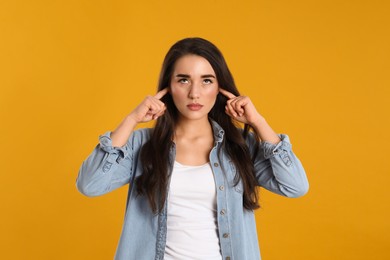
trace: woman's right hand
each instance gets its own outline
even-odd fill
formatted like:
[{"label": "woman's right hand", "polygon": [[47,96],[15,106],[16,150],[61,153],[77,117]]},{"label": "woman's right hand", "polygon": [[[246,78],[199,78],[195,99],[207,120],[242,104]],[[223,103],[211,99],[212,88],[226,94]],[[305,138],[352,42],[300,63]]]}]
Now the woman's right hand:
[{"label": "woman's right hand", "polygon": [[121,147],[125,145],[129,137],[135,128],[138,123],[147,122],[156,119],[160,116],[164,114],[166,108],[164,103],[159,100],[168,93],[168,88],[165,88],[157,93],[155,96],[148,96],[129,114],[125,118],[121,123],[111,134],[112,146],[117,147]]},{"label": "woman's right hand", "polygon": [[143,123],[151,121],[156,119],[160,116],[164,114],[166,107],[164,103],[160,100],[162,97],[168,93],[168,88],[164,88],[164,89],[160,91],[154,96],[147,96],[129,115],[129,117],[133,119],[137,124],[139,123]]}]

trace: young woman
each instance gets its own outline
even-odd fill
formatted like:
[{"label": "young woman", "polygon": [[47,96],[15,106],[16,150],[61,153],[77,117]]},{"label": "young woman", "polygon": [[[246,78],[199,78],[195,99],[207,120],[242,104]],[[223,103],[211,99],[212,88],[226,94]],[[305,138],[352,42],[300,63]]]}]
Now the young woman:
[{"label": "young woman", "polygon": [[[209,41],[199,38],[186,38],[174,44],[165,56],[156,95],[146,97],[123,121],[115,130],[100,136],[100,142],[92,153],[82,164],[77,181],[77,190],[88,196],[102,195],[126,184],[130,184],[124,224],[115,259],[148,260],[156,259],[249,260],[260,259],[254,214],[254,210],[259,207],[256,189],[259,186],[286,197],[299,197],[308,191],[308,182],[302,165],[292,151],[288,136],[276,134],[256,109],[249,97],[240,95],[221,52]],[[134,130],[137,124],[156,120],[155,128]],[[237,127],[237,121],[245,125],[243,129]]]}]

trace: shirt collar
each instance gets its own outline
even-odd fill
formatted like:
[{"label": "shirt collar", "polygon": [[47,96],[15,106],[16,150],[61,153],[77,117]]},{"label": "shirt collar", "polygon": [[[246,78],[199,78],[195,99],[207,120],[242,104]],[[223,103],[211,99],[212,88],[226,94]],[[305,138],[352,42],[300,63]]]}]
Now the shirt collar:
[{"label": "shirt collar", "polygon": [[220,125],[217,122],[210,118],[209,120],[210,120],[212,127],[214,135],[214,138],[215,142],[219,142],[221,143],[223,141],[224,131]]}]

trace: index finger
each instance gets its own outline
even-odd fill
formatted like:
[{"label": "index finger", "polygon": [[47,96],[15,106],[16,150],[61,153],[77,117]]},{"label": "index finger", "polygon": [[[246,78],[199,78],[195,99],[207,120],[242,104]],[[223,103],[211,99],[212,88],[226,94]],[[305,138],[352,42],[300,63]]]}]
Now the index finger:
[{"label": "index finger", "polygon": [[219,92],[220,92],[225,96],[230,99],[235,98],[236,96],[230,92],[221,88],[219,88]]},{"label": "index finger", "polygon": [[165,95],[168,93],[168,87],[167,87],[163,89],[157,93],[154,97],[158,99],[160,99]]}]

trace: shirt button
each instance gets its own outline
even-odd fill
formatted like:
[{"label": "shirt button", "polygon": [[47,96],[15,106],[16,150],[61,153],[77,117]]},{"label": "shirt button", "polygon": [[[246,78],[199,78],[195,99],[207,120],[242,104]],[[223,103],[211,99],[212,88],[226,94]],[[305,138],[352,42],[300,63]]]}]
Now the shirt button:
[{"label": "shirt button", "polygon": [[214,163],[214,166],[217,167],[220,165],[218,163]]},{"label": "shirt button", "polygon": [[226,213],[225,209],[222,209],[220,212],[221,215],[224,215]]},{"label": "shirt button", "polygon": [[230,260],[231,258],[229,256],[224,259],[226,260]]},{"label": "shirt button", "polygon": [[218,188],[222,191],[224,190],[224,186],[222,185]]},{"label": "shirt button", "polygon": [[229,237],[229,233],[224,233],[223,236],[224,238],[228,238]]}]

